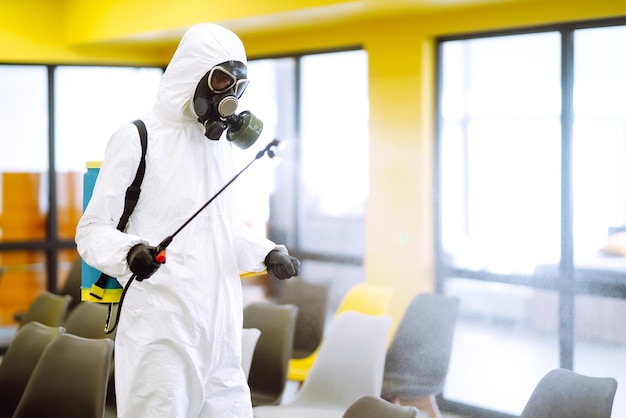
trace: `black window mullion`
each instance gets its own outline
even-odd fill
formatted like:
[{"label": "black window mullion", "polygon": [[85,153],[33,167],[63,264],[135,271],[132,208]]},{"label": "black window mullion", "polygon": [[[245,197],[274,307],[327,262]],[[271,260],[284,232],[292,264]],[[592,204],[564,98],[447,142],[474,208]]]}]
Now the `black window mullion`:
[{"label": "black window mullion", "polygon": [[47,65],[48,75],[48,210],[46,238],[46,257],[47,287],[49,291],[55,292],[57,287],[58,256],[57,252],[58,248],[58,234],[57,191],[56,176],[55,147],[55,79],[54,75],[56,66]]}]

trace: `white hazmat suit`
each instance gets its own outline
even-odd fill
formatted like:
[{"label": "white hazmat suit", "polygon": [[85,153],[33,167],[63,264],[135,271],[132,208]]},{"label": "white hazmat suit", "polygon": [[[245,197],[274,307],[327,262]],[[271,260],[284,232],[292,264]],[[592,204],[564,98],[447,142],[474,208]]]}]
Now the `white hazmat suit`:
[{"label": "white hazmat suit", "polygon": [[[263,271],[265,256],[273,249],[287,250],[255,234],[236,216],[234,190],[229,187],[176,236],[167,249],[167,261],[148,279],[131,284],[124,300],[115,341],[115,383],[119,418],[141,418],[252,417],[249,389],[241,366],[242,293],[239,271]],[[237,173],[231,154],[231,144],[224,138],[216,142],[206,138],[191,103],[196,86],[205,73],[214,66],[228,60],[246,61],[245,49],[238,37],[225,28],[210,24],[198,24],[186,32],[162,78],[155,105],[142,119],[146,125],[148,134],[146,170],[138,203],[131,216],[125,234],[115,229],[123,208],[125,191],[132,181],[140,161],[141,149],[137,128],[130,123],[114,133],[108,144],[91,200],[77,227],[76,243],[80,255],[88,264],[117,279],[123,287],[131,277],[126,257],[131,248],[139,243],[155,246],[175,231]]]}]

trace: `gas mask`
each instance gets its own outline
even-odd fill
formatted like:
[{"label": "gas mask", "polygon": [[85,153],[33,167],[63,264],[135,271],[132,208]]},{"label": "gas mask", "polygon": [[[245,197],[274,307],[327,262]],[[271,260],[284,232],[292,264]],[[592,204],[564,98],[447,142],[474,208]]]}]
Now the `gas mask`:
[{"label": "gas mask", "polygon": [[205,136],[212,140],[218,140],[227,129],[227,140],[233,143],[242,149],[246,149],[256,142],[263,128],[263,122],[248,111],[244,111],[239,114],[235,113],[238,106],[238,101],[248,84],[246,65],[238,61],[226,61],[210,69],[198,83],[193,99],[193,108],[198,117],[198,121],[205,127]]}]

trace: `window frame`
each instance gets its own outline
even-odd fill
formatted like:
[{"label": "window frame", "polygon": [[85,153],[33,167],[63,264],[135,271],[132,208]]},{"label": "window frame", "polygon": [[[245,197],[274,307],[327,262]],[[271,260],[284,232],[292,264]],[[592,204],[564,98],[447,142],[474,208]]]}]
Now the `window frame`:
[{"label": "window frame", "polygon": [[[573,142],[574,34],[576,30],[626,25],[626,18],[612,18],[603,20],[581,21],[550,25],[462,34],[436,37],[435,124],[435,137],[434,158],[435,162],[434,181],[435,185],[434,204],[435,223],[434,228],[435,263],[435,284],[437,291],[442,293],[447,279],[461,278],[484,282],[510,284],[555,291],[559,293],[559,323],[558,327],[559,351],[559,367],[573,369],[575,341],[573,321],[576,295],[590,295],[626,299],[626,283],[623,279],[623,273],[609,271],[576,268],[573,253],[573,178],[572,174]],[[442,66],[443,46],[446,42],[503,36],[533,34],[544,32],[558,32],[561,36],[561,177],[561,251],[559,268],[553,274],[537,276],[532,274],[501,274],[484,270],[475,270],[457,267],[446,261],[442,238],[442,132],[443,120],[441,112],[442,83],[443,71]],[[512,418],[511,415],[446,399],[440,394],[438,400],[444,409],[470,415],[477,414],[484,417]],[[600,283],[591,279],[600,272],[606,280]]]}]

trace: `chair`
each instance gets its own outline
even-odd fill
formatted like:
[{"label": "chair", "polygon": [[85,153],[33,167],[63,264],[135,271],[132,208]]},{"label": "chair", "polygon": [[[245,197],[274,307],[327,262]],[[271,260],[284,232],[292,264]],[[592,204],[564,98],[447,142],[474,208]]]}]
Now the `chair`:
[{"label": "chair", "polygon": [[279,405],[258,406],[253,409],[254,418],[341,418],[347,409],[362,396],[379,396],[382,386],[387,341],[391,324],[391,318],[387,316],[374,316],[348,310],[332,320],[319,348],[316,360],[307,378],[291,399]]},{"label": "chair", "polygon": [[70,418],[103,418],[105,402],[110,363],[113,351],[113,341],[107,338],[101,339],[89,339],[65,333],[55,338],[44,351],[34,370],[16,410],[13,418],[57,417]]},{"label": "chair", "polygon": [[106,334],[104,330],[108,311],[108,305],[90,302],[80,302],[68,316],[64,324],[67,333],[87,338],[97,339],[102,338],[109,338],[114,339],[115,335],[115,330],[110,334]]},{"label": "chair", "polygon": [[[68,295],[72,297],[67,308],[67,313],[71,312],[81,301],[81,282],[82,260],[79,256],[73,262],[63,286],[58,293],[60,295]],[[17,312],[12,316],[16,322],[21,323],[26,312]]]},{"label": "chair", "polygon": [[[78,304],[68,316],[65,322],[64,327],[67,333],[86,338],[96,339],[107,338],[115,339],[116,330],[110,334],[106,334],[104,330],[106,319],[108,312],[108,305],[83,301]],[[115,410],[115,389],[114,380],[115,361],[113,357],[110,367],[108,385],[106,407],[111,410]]]},{"label": "chair", "polygon": [[330,286],[328,282],[313,282],[298,278],[293,278],[282,283],[277,300],[277,304],[291,304],[298,307],[298,313],[295,330],[292,358],[298,359],[306,357],[315,351],[321,341],[325,329],[327,314]]},{"label": "chair", "polygon": [[12,416],[27,385],[29,379],[42,353],[49,343],[58,335],[64,331],[62,327],[51,327],[32,320],[18,330],[10,344],[0,364],[0,418],[7,418]]},{"label": "chair", "polygon": [[245,373],[246,378],[248,378],[250,370],[251,364],[253,358],[256,345],[261,334],[260,330],[256,328],[244,328],[242,331],[242,367]]},{"label": "chair", "polygon": [[379,418],[383,417],[388,418],[417,418],[419,412],[415,407],[409,406],[402,406],[393,404],[379,397],[369,396],[365,396],[360,398],[348,408],[342,418]]},{"label": "chair", "polygon": [[73,298],[68,306],[68,313],[72,312],[78,305],[81,301],[82,266],[82,258],[77,257],[72,263],[69,273],[62,287],[59,291],[59,294],[64,295],[69,295]]},{"label": "chair", "polygon": [[413,406],[427,413],[430,418],[442,417],[434,397],[442,391],[448,371],[459,304],[458,298],[432,293],[422,293],[413,298],[399,324],[387,352],[382,397],[390,402]]},{"label": "chair", "polygon": [[36,321],[46,325],[56,327],[62,325],[67,314],[68,307],[72,299],[70,295],[61,295],[48,292],[43,292],[33,300],[29,308],[24,314],[21,319],[18,329],[22,327],[27,323],[31,321]]},{"label": "chair", "polygon": [[522,413],[520,418],[611,418],[613,403],[617,387],[617,381],[610,377],[592,377],[584,375],[565,369],[554,369],[546,374],[539,382],[532,393]]},{"label": "chair", "polygon": [[298,309],[293,305],[279,305],[268,302],[255,302],[250,304],[244,309],[243,318],[243,328],[256,328],[260,330],[261,334],[256,345],[251,363],[248,380],[253,406],[260,405],[271,405],[280,403],[287,381],[288,364],[291,357],[296,320]]},{"label": "chair", "polygon": [[[346,294],[342,300],[334,315],[335,318],[339,315],[347,311],[353,311],[376,316],[387,315],[393,292],[393,287],[376,285],[365,283],[359,283],[352,287]],[[305,380],[316,358],[317,350],[305,358],[292,359],[289,364],[288,380],[296,381],[302,384]]]}]

